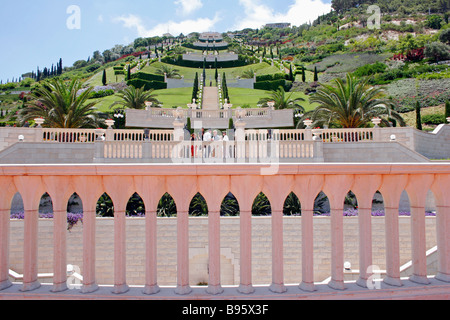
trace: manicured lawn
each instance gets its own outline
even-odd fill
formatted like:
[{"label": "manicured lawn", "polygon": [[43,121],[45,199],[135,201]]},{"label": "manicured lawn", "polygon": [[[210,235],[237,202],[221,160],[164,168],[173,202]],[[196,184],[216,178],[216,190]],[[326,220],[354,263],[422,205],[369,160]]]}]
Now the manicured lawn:
[{"label": "manicured lawn", "polygon": [[163,108],[171,108],[174,106],[180,107],[187,108],[187,104],[191,103],[192,93],[193,89],[189,87],[187,88],[168,89],[164,90],[156,90],[155,93],[157,96],[156,98],[163,103]]},{"label": "manicured lawn", "polygon": [[[106,69],[107,79],[107,84],[120,82],[124,81],[125,77],[124,75],[118,75],[117,77],[115,76],[113,68],[112,67]],[[86,84],[92,86],[102,86],[103,71],[96,73],[93,77],[86,81]]]},{"label": "manicured lawn", "polygon": [[[228,79],[235,79],[241,76],[247,70],[252,69],[258,74],[256,75],[272,74],[280,72],[276,67],[273,67],[266,63],[260,63],[242,67],[233,68],[219,69],[220,76],[225,72]],[[203,71],[202,67],[197,69],[165,64],[171,67],[171,68],[179,70],[180,75],[184,76],[184,80],[194,80],[196,72],[200,75]],[[140,72],[151,73],[156,73],[157,69],[165,63],[156,62],[151,65],[144,67]],[[206,70],[206,81],[215,80],[215,69],[211,68]]]},{"label": "manicured lawn", "polygon": [[[251,108],[257,108],[257,105],[260,99],[269,96],[269,92],[262,90],[257,90],[237,88],[231,88],[230,86],[229,91],[230,98],[234,108],[241,107],[245,105],[250,105]],[[313,110],[318,104],[309,104],[309,97],[302,92],[293,92],[291,98],[294,99],[300,97],[306,100],[300,103],[305,109],[307,111]],[[291,93],[287,93],[288,96]]]}]

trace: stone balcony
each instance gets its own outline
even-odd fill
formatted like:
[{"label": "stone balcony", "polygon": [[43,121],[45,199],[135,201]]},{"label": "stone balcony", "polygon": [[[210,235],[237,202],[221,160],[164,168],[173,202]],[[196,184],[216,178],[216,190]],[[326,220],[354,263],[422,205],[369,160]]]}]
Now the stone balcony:
[{"label": "stone balcony", "polygon": [[[450,201],[447,192],[450,188],[450,165],[446,163],[402,164],[283,164],[269,172],[264,165],[253,164],[187,165],[162,164],[156,165],[4,165],[0,167],[0,181],[3,191],[0,195],[0,299],[202,299],[208,300],[233,299],[419,299],[423,298],[450,299]],[[172,196],[177,206],[176,229],[176,251],[172,256],[176,259],[175,286],[160,286],[159,259],[167,248],[158,246],[157,229],[162,225],[155,212],[160,197],[167,192]],[[191,219],[188,214],[190,201],[198,192],[205,198],[208,208],[206,244],[204,248],[208,258],[208,287],[192,287],[190,279],[190,253],[199,249],[192,247]],[[236,197],[240,208],[238,235],[235,239],[239,249],[237,269],[239,282],[236,286],[223,286],[221,274],[221,248],[225,241],[222,227],[227,222],[219,214],[222,200],[230,192]],[[135,247],[126,236],[128,222],[125,216],[126,204],[134,193],[138,193],[144,201],[146,210],[142,257],[145,261],[145,271],[139,286],[128,284],[127,256]],[[66,214],[68,199],[75,193],[79,196],[83,204],[81,283],[80,289],[68,290],[67,265],[68,234]],[[268,245],[268,256],[263,257],[269,265],[270,280],[261,284],[254,278],[256,258],[252,253],[255,248],[253,225],[257,223],[251,213],[253,200],[262,191],[271,202],[270,231],[263,241]],[[286,283],[287,267],[286,242],[282,204],[292,191],[298,196],[303,210],[297,221],[302,243],[295,254],[302,271],[293,282]],[[99,197],[106,192],[114,202],[114,217],[106,228],[112,240],[111,263],[105,272],[110,272],[113,280],[107,285],[98,285],[100,265],[96,265],[96,254],[102,238],[96,233],[99,227],[96,217],[96,205]],[[47,248],[39,247],[40,222],[38,218],[39,200],[44,193],[48,193],[52,200],[54,214],[52,238],[51,285],[41,285],[39,280],[40,268],[38,252]],[[321,190],[328,196],[331,210],[328,247],[319,250],[329,253],[328,273],[330,277],[328,283],[318,283],[315,277],[319,239],[315,235],[319,221],[313,217],[314,199]],[[375,222],[371,216],[372,200],[376,191],[380,191],[383,197],[386,216],[381,220],[385,235],[383,252],[385,272],[378,276],[372,267],[375,263],[372,231]],[[432,275],[427,260],[427,243],[425,201],[430,190],[433,194],[437,211],[433,234],[436,240],[436,266]],[[21,194],[25,210],[23,229],[23,242],[11,243],[10,207],[12,198],[17,192]],[[354,234],[359,268],[356,281],[345,281],[345,237],[348,231]],[[350,189],[356,195],[359,207],[357,230],[347,231],[343,214],[345,197]],[[409,240],[402,238],[399,225],[399,201],[403,190],[409,194],[411,214]],[[23,252],[22,281],[12,283],[9,276],[11,248],[15,248],[21,244]],[[411,276],[402,279],[400,255],[407,241],[410,246]]]}]

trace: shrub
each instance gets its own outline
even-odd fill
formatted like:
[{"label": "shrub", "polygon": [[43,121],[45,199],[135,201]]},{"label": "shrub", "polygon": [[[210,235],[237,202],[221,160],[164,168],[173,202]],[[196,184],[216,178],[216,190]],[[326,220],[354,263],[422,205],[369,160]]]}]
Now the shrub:
[{"label": "shrub", "polygon": [[281,80],[285,80],[286,78],[286,74],[282,73],[279,73],[275,74],[270,74],[258,76],[257,75],[256,80],[257,82],[270,81]]},{"label": "shrub", "polygon": [[264,81],[258,82],[254,84],[254,89],[265,90],[270,91],[274,91],[278,89],[281,85],[285,90],[285,91],[289,91],[290,90],[292,86],[292,82],[291,81],[283,80],[277,80],[273,81]]},{"label": "shrub", "polygon": [[430,115],[426,115],[422,116],[422,123],[433,125],[445,124],[446,122],[446,120],[445,115],[441,114],[428,114]]},{"label": "shrub", "polygon": [[155,81],[164,82],[164,77],[165,76],[161,75],[152,74],[148,73],[139,72],[132,75],[131,74],[131,79],[137,79],[149,81]]},{"label": "shrub", "polygon": [[383,63],[379,62],[374,63],[376,64],[366,65],[358,68],[354,73],[355,76],[360,77],[373,75],[378,73],[382,73],[387,69],[387,65]]},{"label": "shrub", "polygon": [[162,82],[158,81],[150,81],[139,79],[132,79],[127,82],[127,85],[132,86],[136,88],[144,88],[145,92],[152,89],[157,90],[163,89],[167,89],[167,83]]},{"label": "shrub", "polygon": [[114,90],[110,89],[106,90],[101,90],[97,92],[92,92],[90,96],[90,99],[95,99],[104,97],[113,95],[114,94]]},{"label": "shrub", "polygon": [[440,61],[450,59],[450,46],[440,42],[434,42],[425,47],[425,56],[429,58],[434,61]]}]

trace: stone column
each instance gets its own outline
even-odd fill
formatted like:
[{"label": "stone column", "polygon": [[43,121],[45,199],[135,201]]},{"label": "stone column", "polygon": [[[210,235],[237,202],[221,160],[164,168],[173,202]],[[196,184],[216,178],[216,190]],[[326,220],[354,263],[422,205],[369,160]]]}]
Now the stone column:
[{"label": "stone column", "polygon": [[240,281],[240,285],[238,291],[244,294],[250,294],[254,292],[254,289],[252,285],[252,220],[252,212],[248,210],[244,211],[241,210],[240,215]]},{"label": "stone column", "polygon": [[371,225],[373,196],[379,188],[381,184],[381,176],[377,175],[363,176],[365,175],[355,176],[355,183],[352,190],[356,196],[358,203],[359,240],[359,256],[360,274],[356,284],[362,287],[367,287],[367,282],[372,274],[368,272],[370,266],[372,266],[372,223]]},{"label": "stone column", "polygon": [[251,212],[254,200],[261,191],[262,190],[263,180],[261,176],[232,176],[230,181],[231,191],[238,201],[240,210],[240,284],[238,291],[244,294],[250,294],[254,292],[254,289],[252,285],[252,236],[252,212]]},{"label": "stone column", "polygon": [[386,217],[385,215],[386,253],[386,276],[383,282],[389,285],[396,286],[402,286],[402,283],[400,279],[400,263],[399,240],[399,203],[401,195],[407,183],[408,179],[407,175],[384,175],[382,184],[380,190],[382,194],[384,202]]},{"label": "stone column", "polygon": [[73,186],[82,201],[83,207],[83,285],[81,289],[82,293],[86,294],[94,292],[98,290],[98,286],[96,280],[96,273],[95,271],[96,261],[96,206],[99,198],[104,193],[102,180],[101,177],[95,176],[74,176],[72,179]]},{"label": "stone column", "polygon": [[345,290],[346,288],[344,282],[344,246],[343,223],[343,213],[345,197],[350,190],[353,184],[353,177],[350,175],[326,175],[325,180],[324,191],[328,197],[331,208],[331,280],[328,285],[330,288],[337,290]]},{"label": "stone column", "polygon": [[178,211],[177,214],[177,285],[176,294],[182,295],[186,295],[192,292],[189,283],[189,211]]},{"label": "stone column", "polygon": [[40,287],[38,279],[38,235],[39,205],[40,199],[44,193],[44,189],[42,186],[41,177],[14,176],[15,185],[22,196],[25,211],[24,232],[24,261],[23,272],[24,276],[22,290],[23,292],[32,291]]},{"label": "stone column", "polygon": [[128,292],[129,288],[126,282],[126,208],[129,200],[135,192],[133,176],[104,176],[103,181],[104,187],[106,191],[111,198],[114,204],[114,288],[112,292],[115,294],[122,294]]},{"label": "stone column", "polygon": [[165,178],[158,176],[134,176],[134,182],[136,191],[141,197],[144,202],[146,210],[146,228],[145,232],[146,242],[145,249],[146,247],[146,276],[144,293],[149,295],[158,293],[160,289],[157,283],[157,215],[156,211],[159,202],[166,190]]},{"label": "stone column", "polygon": [[6,209],[0,209],[0,291],[10,287],[12,284],[9,280],[9,248],[10,226],[10,210]]},{"label": "stone column", "polygon": [[425,215],[425,204],[428,191],[433,181],[434,177],[433,175],[409,175],[409,181],[406,190],[409,196],[411,209],[411,232],[412,252],[413,274],[410,278],[411,281],[421,284],[429,284],[430,282],[427,277],[427,260],[426,253],[427,249],[426,244]]},{"label": "stone column", "polygon": [[209,243],[209,284],[207,292],[211,294],[219,294],[224,292],[221,286],[220,267],[220,215],[220,211],[210,211],[208,214]]},{"label": "stone column", "polygon": [[69,177],[49,176],[44,176],[42,179],[52,200],[54,215],[54,230],[53,234],[54,240],[54,255],[53,259],[54,265],[53,287],[52,292],[59,292],[67,290],[67,234],[67,204],[70,197],[74,192],[72,191],[71,182]]},{"label": "stone column", "polygon": [[302,208],[302,282],[299,287],[304,291],[311,292],[316,290],[314,283],[314,253],[313,246],[314,248],[313,227],[313,214],[315,199],[322,189],[324,182],[324,175],[301,175],[295,177],[294,186],[294,191],[300,200]]},{"label": "stone column", "polygon": [[0,291],[10,287],[12,284],[9,279],[9,255],[10,233],[10,215],[11,209],[10,209],[13,196],[17,192],[14,183],[13,178],[9,177],[2,176],[0,179],[0,184],[2,187],[2,191],[0,195]]},{"label": "stone column", "polygon": [[189,283],[189,207],[192,199],[197,193],[197,176],[171,176],[166,178],[167,191],[174,198],[177,208],[177,288],[174,293],[181,295],[186,295],[192,292]]},{"label": "stone column", "polygon": [[448,190],[450,190],[450,175],[446,174],[444,175],[435,175],[434,183],[431,188],[435,198],[437,206],[436,226],[438,254],[438,272],[435,279],[446,282],[450,282],[450,197],[448,197]]}]

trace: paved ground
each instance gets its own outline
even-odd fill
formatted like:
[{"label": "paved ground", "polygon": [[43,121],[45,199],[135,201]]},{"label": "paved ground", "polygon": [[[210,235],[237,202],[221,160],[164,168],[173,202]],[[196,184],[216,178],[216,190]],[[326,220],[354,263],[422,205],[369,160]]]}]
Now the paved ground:
[{"label": "paved ground", "polygon": [[218,88],[216,87],[204,87],[203,106],[203,110],[219,110],[218,97]]}]

